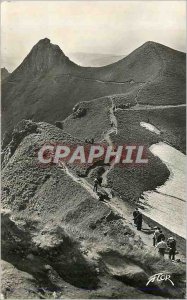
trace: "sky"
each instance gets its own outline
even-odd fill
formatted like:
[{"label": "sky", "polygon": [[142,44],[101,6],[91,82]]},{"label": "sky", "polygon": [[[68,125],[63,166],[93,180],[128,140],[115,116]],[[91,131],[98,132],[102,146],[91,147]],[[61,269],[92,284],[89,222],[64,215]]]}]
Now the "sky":
[{"label": "sky", "polygon": [[46,37],[50,39],[51,43],[59,45],[63,52],[71,58],[71,53],[77,52],[96,53],[119,55],[125,56],[147,41],[155,41],[184,52],[186,48],[186,16],[185,1],[89,1],[54,1],[4,1],[1,5],[1,63],[11,72],[20,64],[31,49],[39,40]]}]

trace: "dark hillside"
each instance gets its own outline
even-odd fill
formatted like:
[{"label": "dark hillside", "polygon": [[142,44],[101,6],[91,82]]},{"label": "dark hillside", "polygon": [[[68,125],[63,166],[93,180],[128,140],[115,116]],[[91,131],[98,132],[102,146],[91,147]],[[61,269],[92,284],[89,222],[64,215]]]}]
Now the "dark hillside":
[{"label": "dark hillside", "polygon": [[157,105],[172,104],[177,105],[185,102],[185,54],[153,42],[147,42],[120,61],[104,67],[95,68],[81,67],[72,62],[65,55],[59,47],[50,43],[49,39],[43,39],[36,44],[22,63],[8,78],[3,81],[2,88],[2,110],[3,114],[2,123],[2,131],[12,130],[15,124],[23,119],[31,119],[37,121],[46,121],[51,123],[66,118],[72,111],[73,106],[80,101],[86,101],[109,95],[131,93],[134,100],[138,103]]},{"label": "dark hillside", "polygon": [[[173,146],[177,149],[185,153],[185,117],[185,107],[163,107],[148,108],[136,109],[132,107],[129,109],[117,109],[114,113],[117,120],[117,134],[114,132],[110,134],[113,144],[118,145],[128,144],[129,145],[145,145],[147,148],[156,143],[161,141],[165,141]],[[108,175],[108,183],[111,188],[126,201],[137,201],[141,195],[145,190],[153,190],[164,183],[169,176],[169,171],[163,163],[148,150],[149,163],[140,167],[135,166],[123,167],[114,167]],[[112,105],[121,106],[121,96],[116,97],[112,97],[107,97],[79,104],[79,109],[85,108],[87,113],[81,118],[74,119],[73,115],[69,116],[63,123],[64,130],[72,135],[84,140],[94,138],[96,142],[106,142],[107,134],[111,128],[110,109]],[[157,135],[146,130],[140,126],[140,122],[147,122],[152,124],[160,130],[161,134]],[[132,99],[128,96],[128,103]]]},{"label": "dark hillside", "polygon": [[[165,140],[166,141],[177,149],[184,153],[186,152],[186,139],[185,135],[186,125],[186,112],[185,107],[179,106],[159,106],[154,108],[154,106],[136,106],[134,100],[132,93],[127,94],[107,97],[105,97],[87,102],[80,103],[78,106],[80,110],[85,108],[86,113],[84,117],[78,118],[74,118],[74,113],[63,121],[63,127],[65,131],[78,138],[84,139],[89,138],[95,138],[95,141],[103,141],[104,135],[111,126],[109,110],[112,104],[118,108],[115,114],[120,126],[117,137],[113,136],[115,142],[119,134],[118,142],[124,141],[129,142],[151,143],[157,140],[161,141]],[[140,122],[149,122],[159,129],[163,133],[159,137],[144,131],[140,126]],[[130,107],[127,109],[124,108],[124,103],[129,103]],[[143,136],[139,133],[144,132]],[[134,136],[133,141],[132,136]]]},{"label": "dark hillside", "polygon": [[[167,272],[171,273],[176,283],[177,296],[183,298],[185,286],[183,283],[185,270],[182,265],[174,265],[169,261],[162,260],[155,251],[147,248],[129,220],[127,213],[123,218],[108,203],[100,202],[92,191],[92,185],[89,189],[87,178],[81,181],[74,171],[52,166],[45,168],[39,167],[35,151],[47,140],[60,141],[67,143],[79,142],[60,129],[45,123],[36,123],[29,121],[23,121],[15,130],[11,142],[5,149],[6,153],[2,173],[3,182],[2,193],[2,257],[7,263],[3,265],[5,280],[16,274],[15,280],[19,279],[23,287],[30,290],[23,293],[31,298],[49,298],[54,296],[53,292],[57,292],[61,296],[67,296],[76,298],[82,295],[86,298],[88,289],[90,298],[122,298],[129,295],[133,298],[154,298],[159,296],[176,298],[176,290],[166,290],[167,285],[163,284],[161,290],[159,284],[153,285],[154,289],[150,292],[142,288],[152,274],[159,272],[161,267]],[[20,298],[21,289],[19,284],[13,285],[13,289],[7,289],[7,282],[3,281],[3,294]]]},{"label": "dark hillside", "polygon": [[1,81],[2,81],[7,78],[10,74],[6,68],[1,68]]}]

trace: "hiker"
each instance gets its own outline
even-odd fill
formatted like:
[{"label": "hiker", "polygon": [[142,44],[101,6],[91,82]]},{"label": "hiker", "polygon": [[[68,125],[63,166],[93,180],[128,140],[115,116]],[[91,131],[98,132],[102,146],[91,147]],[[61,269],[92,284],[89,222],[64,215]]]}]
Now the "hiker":
[{"label": "hiker", "polygon": [[168,238],[167,243],[169,250],[169,259],[175,260],[176,246],[176,241],[173,237],[169,237],[171,238]]},{"label": "hiker", "polygon": [[138,208],[134,208],[136,209],[133,211],[133,216],[134,224],[136,225],[137,224],[136,219],[136,218],[138,214],[139,213]]},{"label": "hiker", "polygon": [[90,142],[92,144],[94,144],[94,138],[92,138]]},{"label": "hiker", "polygon": [[164,257],[165,251],[167,249],[167,245],[165,241],[163,240],[166,238],[162,238],[160,242],[157,243],[156,248],[158,248],[158,253],[161,254],[159,255]]},{"label": "hiker", "polygon": [[160,228],[159,227],[155,227],[155,229],[153,237],[153,246],[157,246],[156,245],[158,241],[157,242],[158,237],[160,234]]},{"label": "hiker", "polygon": [[98,200],[100,201],[104,201],[105,200],[105,196],[101,193],[98,193],[99,197]]},{"label": "hiker", "polygon": [[141,231],[142,227],[142,215],[138,210],[138,213],[135,220],[136,220],[137,228],[137,230]]},{"label": "hiker", "polygon": [[157,238],[157,243],[159,243],[162,239],[165,240],[165,236],[162,231],[163,230],[159,230],[160,233],[159,234]]},{"label": "hiker", "polygon": [[97,178],[94,179],[94,183],[93,192],[94,190],[97,194],[98,185],[99,183]]},{"label": "hiker", "polygon": [[100,185],[101,187],[102,181],[103,180],[101,176],[97,178],[99,186]]},{"label": "hiker", "polygon": [[110,123],[111,127],[115,126],[114,125],[114,122],[112,120]]}]

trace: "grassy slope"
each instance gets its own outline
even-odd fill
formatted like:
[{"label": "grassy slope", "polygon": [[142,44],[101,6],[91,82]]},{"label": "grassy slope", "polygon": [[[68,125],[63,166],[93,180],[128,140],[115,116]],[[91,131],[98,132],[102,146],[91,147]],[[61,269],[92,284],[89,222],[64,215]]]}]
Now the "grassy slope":
[{"label": "grassy slope", "polygon": [[138,102],[142,104],[162,105],[180,104],[185,103],[186,91],[186,73],[185,68],[186,62],[185,64],[186,58],[185,53],[172,51],[173,49],[164,47],[159,44],[152,44],[157,57],[160,62],[161,68],[158,75],[154,81],[149,82],[149,84],[145,85],[141,91],[138,98]]},{"label": "grassy slope", "polygon": [[74,114],[70,115],[63,123],[63,127],[64,131],[69,133],[73,136],[76,136],[81,139],[84,140],[88,137],[89,139],[94,138],[95,141],[99,141],[102,139],[103,133],[107,131],[110,126],[109,113],[109,109],[111,105],[111,102],[110,97],[105,97],[91,101],[82,103],[79,103],[79,107],[82,109],[86,108],[86,114],[84,117],[78,118],[74,118]]},{"label": "grassy slope", "polygon": [[162,140],[166,141],[177,149],[184,153],[186,153],[186,138],[185,134],[186,130],[185,126],[186,120],[186,112],[184,107],[172,108],[157,109],[144,110],[137,111],[127,112],[124,111],[124,116],[128,114],[130,117],[130,115],[136,117],[134,118],[140,121],[149,122],[161,131],[161,140]]},{"label": "grassy slope", "polygon": [[[118,62],[105,67],[95,68],[86,68],[78,66],[69,60],[57,46],[50,44],[48,40],[44,40],[37,43],[23,62],[4,82],[2,88],[2,109],[3,113],[2,126],[3,131],[10,129],[19,121],[24,118],[53,123],[58,120],[62,120],[70,114],[74,105],[81,101],[85,101],[112,94],[123,94],[131,91],[134,98],[137,96],[137,86],[140,90],[137,99],[139,103],[160,104],[177,104],[185,102],[185,72],[184,68],[185,62],[185,55],[182,53],[161,45],[151,42],[146,43]],[[99,82],[98,80],[104,81],[121,82],[127,82],[123,85]],[[144,83],[143,87],[140,83]]]},{"label": "grassy slope", "polygon": [[122,85],[105,84],[93,81],[86,81],[83,79],[60,76],[62,77],[54,77],[46,75],[40,78],[36,78],[28,84],[24,81],[19,84],[19,90],[16,85],[15,88],[10,88],[10,90],[14,96],[14,101],[10,98],[4,98],[9,102],[8,106],[6,105],[3,111],[3,130],[9,128],[22,119],[31,119],[37,121],[42,121],[44,120],[48,122],[53,123],[58,120],[63,120],[67,115],[71,113],[74,106],[77,102],[98,98],[106,95],[124,93],[133,87],[129,84]]},{"label": "grassy slope", "polygon": [[[132,109],[130,110],[117,110],[116,115],[120,125],[120,134],[124,133],[124,136],[121,136],[121,139],[131,142],[131,136],[135,138],[132,139],[133,142],[142,142],[146,143],[151,137],[151,142],[159,141],[166,141],[179,150],[184,153],[186,148],[186,139],[185,135],[186,121],[186,116],[185,107],[169,107],[153,109],[149,109],[133,110],[134,101],[134,93],[127,93],[127,94],[109,97],[105,97],[88,102],[80,103],[78,107],[86,109],[86,115],[83,117],[75,119],[73,114],[64,120],[63,125],[64,130],[72,135],[82,139],[95,137],[96,141],[102,140],[105,132],[110,128],[109,109],[111,106],[111,98],[117,107],[119,107],[124,103],[131,103]],[[149,122],[159,129],[162,133],[159,137],[147,131],[139,126],[140,122]],[[139,136],[139,132],[144,133],[142,137]]]},{"label": "grassy slope", "polygon": [[148,149],[149,146],[159,141],[160,139],[157,135],[146,130],[140,126],[140,121],[144,121],[144,118],[138,117],[138,113],[131,111],[118,111],[118,113],[116,114],[118,122],[118,134],[112,136],[113,143],[118,145],[123,144],[143,145],[146,147],[148,156],[148,164],[140,166],[136,166],[116,167],[109,173],[108,178],[109,182],[112,187],[123,199],[133,201],[137,201],[144,190],[151,190],[163,184],[169,176],[169,172],[165,165],[161,162],[159,158],[155,157]]},{"label": "grassy slope", "polygon": [[[54,166],[44,169],[38,166],[35,151],[45,140],[63,140],[69,143],[75,142],[75,139],[54,126],[41,123],[37,126],[36,133],[31,133],[23,139],[3,170],[3,193],[2,204],[4,209],[2,221],[2,257],[22,271],[30,273],[36,281],[37,288],[41,287],[60,288],[63,296],[64,280],[80,289],[87,286],[91,289],[100,286],[94,295],[106,297],[114,292],[118,298],[125,294],[123,288],[118,291],[119,284],[116,288],[115,270],[119,268],[118,263],[114,267],[112,258],[116,255],[121,265],[121,260],[126,261],[123,271],[117,278],[125,283],[127,294],[135,298],[143,296],[141,291],[137,291],[137,286],[141,287],[146,282],[148,277],[160,269],[160,263],[165,266],[165,270],[170,270],[171,266],[170,262],[160,262],[160,258],[151,251],[146,251],[139,237],[124,223],[117,217],[111,215],[110,210],[105,204],[97,201],[82,187],[61,170]],[[171,271],[179,275],[178,285],[184,273],[181,267],[173,266]],[[106,275],[109,276],[111,289],[106,290],[103,280]],[[45,265],[50,265],[54,274],[51,278]],[[92,259],[95,251],[99,254],[98,259]],[[141,280],[137,277],[141,272]],[[174,295],[173,291],[166,295]],[[132,271],[126,270],[127,265]],[[183,288],[179,293],[183,294]],[[24,133],[22,128],[20,134]],[[158,294],[163,292],[152,292]],[[110,219],[108,218],[110,212]]]},{"label": "grassy slope", "polygon": [[[81,140],[94,137],[96,141],[103,140],[103,134],[110,128],[109,111],[111,100],[107,98],[101,98],[91,102],[79,104],[80,107],[86,108],[86,116],[74,120],[72,115],[65,120],[63,129],[77,138],[72,137],[59,129],[47,124],[37,125],[38,130],[25,137],[9,161],[3,171],[3,207],[13,212],[14,223],[6,214],[3,229],[3,243],[2,253],[4,258],[26,273],[29,269],[33,276],[42,284],[52,284],[50,278],[46,277],[45,265],[49,263],[59,276],[77,287],[92,287],[97,284],[99,279],[96,270],[96,266],[100,268],[102,277],[107,271],[112,278],[113,285],[114,270],[121,265],[121,258],[117,267],[113,265],[112,259],[117,251],[117,257],[122,256],[122,261],[131,261],[135,267],[141,267],[143,282],[151,275],[159,271],[163,264],[165,268],[177,274],[184,271],[162,261],[153,253],[147,253],[143,250],[141,241],[134,236],[134,232],[122,224],[120,220],[112,216],[112,221],[107,220],[110,209],[95,199],[86,191],[60,170],[54,167],[47,169],[39,168],[33,151],[47,140],[63,140],[67,143],[77,143]],[[4,113],[4,126],[12,125],[23,117],[22,113],[26,109],[26,116],[32,118],[34,114],[39,121],[46,118],[51,122],[62,119],[76,102],[89,99],[114,93],[113,86],[109,88],[108,83],[103,89],[103,83],[93,82],[69,76],[66,81],[60,76],[62,64],[64,68],[62,73],[70,72],[64,62],[55,70],[45,70],[38,73],[37,64],[34,69],[34,74],[26,78],[28,66],[24,70],[20,69],[16,81],[13,74],[8,84],[8,89],[4,86],[6,95],[3,99],[9,106],[3,105]],[[169,51],[155,49],[153,43],[143,47],[142,58],[138,57],[139,51],[131,55],[130,60],[124,60],[112,66],[96,69],[84,68],[80,69],[71,64],[70,68],[76,75],[111,80],[128,80],[132,79],[150,81],[142,87],[137,97],[137,84],[126,84],[125,92],[132,88],[131,92],[125,95],[120,85],[114,92],[124,94],[116,101],[133,103],[136,97],[139,103],[160,104],[178,104],[184,102],[184,79],[183,71],[184,54],[176,52]],[[164,110],[136,111],[117,111],[118,129],[118,135],[113,135],[112,140],[116,143],[137,143],[150,145],[160,139],[140,126],[139,121],[149,121],[163,131],[161,139],[165,139],[179,149],[184,150],[184,108],[171,109]],[[149,152],[150,163],[143,168],[115,168],[110,172],[108,177],[110,186],[125,200],[136,200],[145,189],[153,189],[164,182],[169,174],[167,168]],[[137,283],[142,285],[133,272],[134,281],[126,274],[118,275],[118,279],[132,285],[130,292],[137,298],[143,295],[137,291]],[[90,252],[97,245],[100,249],[101,265],[85,257],[82,247]],[[30,252],[39,256],[35,266],[41,265],[43,269],[32,268],[26,257]],[[96,297],[106,296],[106,289],[95,293]],[[130,72],[124,72],[123,62],[126,68],[130,68]],[[113,297],[120,297],[120,293],[113,293]],[[111,296],[112,291],[108,290],[107,297]],[[109,254],[105,254],[106,248],[110,249]],[[25,258],[25,265],[20,257]],[[153,58],[154,64],[150,64]],[[22,105],[23,111],[19,111]],[[16,258],[12,255],[16,252]],[[124,295],[124,289],[120,292]]]},{"label": "grassy slope", "polygon": [[[147,148],[153,144],[162,141],[166,141],[181,151],[185,152],[185,109],[181,107],[177,108],[172,108],[144,110],[117,110],[116,115],[118,123],[118,135],[112,134],[111,137],[113,142],[118,145],[127,144],[136,144],[145,145]],[[110,172],[108,177],[110,185],[120,196],[126,200],[131,200],[136,201],[143,191],[153,189],[160,185],[162,185],[169,176],[169,171],[163,163],[148,150],[149,163],[141,167],[131,166],[125,168],[121,167],[116,167]],[[91,101],[87,103],[81,103],[79,107],[86,107],[87,111],[85,116],[77,119],[73,119],[73,114],[64,121],[64,130],[77,137],[82,139],[95,137],[95,141],[103,141],[104,135],[110,128],[109,111],[111,104],[110,98],[102,98],[102,99]],[[140,121],[149,122],[157,127],[162,131],[162,135],[157,135],[140,126]],[[117,97],[117,104],[121,103]]]},{"label": "grassy slope", "polygon": [[[171,109],[150,110],[149,112],[145,111],[120,111],[117,113],[118,125],[118,135],[113,137],[114,142],[118,144],[124,141],[130,143],[142,144],[148,146],[161,140],[166,140],[175,147],[181,150],[185,151],[185,108]],[[162,185],[168,177],[169,173],[167,169],[158,158],[154,157],[149,151],[149,161],[148,165],[140,168],[126,168],[124,171],[119,168],[114,168],[109,174],[109,180],[113,188],[118,191],[121,196],[126,199],[133,199],[138,200],[140,191],[153,189],[157,186]],[[139,125],[141,121],[148,122],[148,118],[150,123],[159,128],[164,133],[160,136],[159,136],[146,130]]]}]

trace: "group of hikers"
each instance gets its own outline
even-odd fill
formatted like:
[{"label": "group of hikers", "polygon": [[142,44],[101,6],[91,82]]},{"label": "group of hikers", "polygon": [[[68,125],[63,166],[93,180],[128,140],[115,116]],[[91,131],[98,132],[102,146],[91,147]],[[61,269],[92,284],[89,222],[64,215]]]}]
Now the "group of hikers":
[{"label": "group of hikers", "polygon": [[88,139],[90,138],[86,138],[85,141],[85,143],[92,144],[94,144],[94,138]]},{"label": "group of hikers", "polygon": [[[174,260],[175,260],[176,248],[176,241],[173,237],[169,237],[165,242],[166,238],[162,231],[159,227],[155,227],[154,229],[153,240],[153,246],[157,248],[158,249],[158,253],[163,257],[164,257],[166,250],[169,250],[169,259]],[[137,228],[137,230],[141,230],[142,228],[142,215],[140,211],[136,208],[133,213],[133,217],[134,223]]]},{"label": "group of hikers", "polygon": [[[169,237],[165,242],[166,238],[162,231],[159,227],[154,227],[153,242],[153,246],[157,248],[160,255],[160,256],[164,257],[166,250],[169,250],[169,259],[174,260],[175,260],[176,248],[176,241],[173,237]],[[137,228],[137,230],[141,231],[142,229],[142,223],[143,219],[142,214],[138,209],[139,208],[135,208],[135,209],[133,212],[133,216],[134,224]],[[102,182],[102,178],[103,177],[99,176],[95,178],[94,181],[93,191],[97,193],[99,197],[99,200],[104,200],[104,195],[101,194],[103,193],[98,193],[98,186],[101,186]]]},{"label": "group of hikers", "polygon": [[175,260],[176,248],[176,241],[173,237],[169,237],[165,242],[166,238],[162,231],[159,227],[155,227],[155,229],[153,237],[153,246],[155,246],[158,250],[159,254],[164,257],[166,250],[169,250],[169,259],[174,260]]}]

